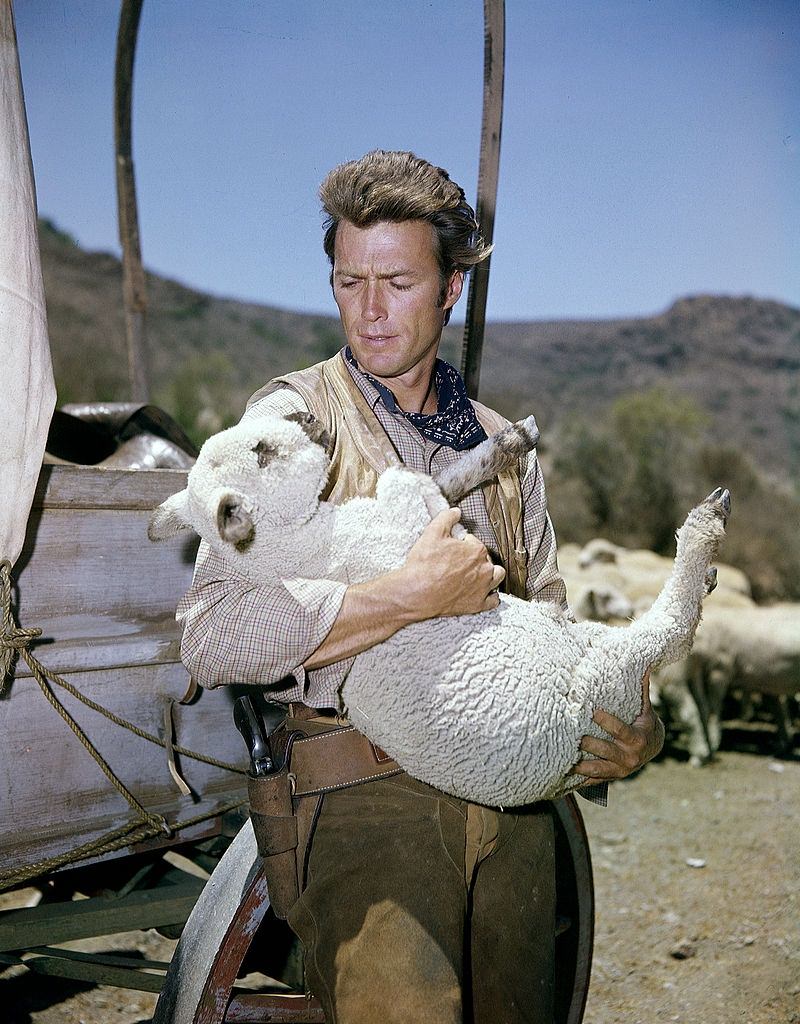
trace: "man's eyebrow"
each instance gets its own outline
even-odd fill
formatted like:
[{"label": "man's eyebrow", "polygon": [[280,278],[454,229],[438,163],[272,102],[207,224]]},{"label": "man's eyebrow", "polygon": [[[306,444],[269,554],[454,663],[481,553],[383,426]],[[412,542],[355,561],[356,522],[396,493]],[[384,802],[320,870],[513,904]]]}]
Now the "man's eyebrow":
[{"label": "man's eyebrow", "polygon": [[414,272],[411,268],[391,269],[373,275],[356,270],[352,270],[345,267],[336,267],[334,271],[336,276],[359,278],[374,276],[380,279],[391,279],[403,276],[414,276]]}]

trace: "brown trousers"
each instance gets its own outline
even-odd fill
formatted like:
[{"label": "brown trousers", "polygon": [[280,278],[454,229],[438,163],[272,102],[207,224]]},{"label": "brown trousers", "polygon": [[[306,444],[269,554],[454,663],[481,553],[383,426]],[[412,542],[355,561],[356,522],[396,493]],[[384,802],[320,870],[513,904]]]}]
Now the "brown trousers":
[{"label": "brown trousers", "polygon": [[555,890],[554,833],[549,803],[499,813],[451,798],[403,774],[325,795],[310,853],[306,888],[287,919],[304,944],[308,987],[321,1001],[330,1024],[553,1024]]}]

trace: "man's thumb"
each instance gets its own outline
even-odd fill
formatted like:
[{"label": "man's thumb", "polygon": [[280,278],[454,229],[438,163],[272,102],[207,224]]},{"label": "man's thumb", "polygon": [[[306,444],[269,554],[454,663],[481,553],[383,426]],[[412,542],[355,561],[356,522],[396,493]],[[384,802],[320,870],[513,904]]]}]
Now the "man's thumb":
[{"label": "man's thumb", "polygon": [[449,536],[453,526],[461,519],[461,508],[453,507],[443,511],[433,518],[429,527],[442,536]]}]

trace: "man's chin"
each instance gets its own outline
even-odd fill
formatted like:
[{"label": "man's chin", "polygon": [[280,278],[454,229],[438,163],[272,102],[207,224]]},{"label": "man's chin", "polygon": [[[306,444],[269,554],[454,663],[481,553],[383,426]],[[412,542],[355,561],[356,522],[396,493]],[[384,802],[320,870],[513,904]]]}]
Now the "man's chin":
[{"label": "man's chin", "polygon": [[373,376],[383,379],[389,379],[403,374],[407,368],[391,353],[387,352],[383,353],[374,351],[357,352],[350,347],[360,369]]}]

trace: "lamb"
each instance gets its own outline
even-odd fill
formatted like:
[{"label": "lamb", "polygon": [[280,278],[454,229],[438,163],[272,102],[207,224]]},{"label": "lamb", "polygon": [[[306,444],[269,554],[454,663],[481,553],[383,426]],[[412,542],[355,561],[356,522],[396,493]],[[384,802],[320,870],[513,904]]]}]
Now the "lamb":
[{"label": "lamb", "polygon": [[[583,735],[605,736],[591,718],[598,706],[630,722],[641,710],[641,681],[648,666],[681,657],[689,650],[699,620],[702,598],[713,586],[716,572],[709,566],[723,537],[730,506],[730,492],[719,487],[690,513],[679,533],[673,572],[650,611],[625,629],[594,622],[575,623],[556,605],[524,601],[501,593],[499,607],[479,614],[427,620],[405,627],[388,640],[358,656],[341,689],[341,706],[355,727],[396,759],[411,775],[457,797],[492,806],[514,806],[562,795],[586,780],[569,771],[583,755],[578,746]],[[282,417],[268,416],[244,422],[207,440],[184,489],[156,509],[151,519],[150,539],[159,539],[190,526],[220,554],[256,582],[267,585],[294,578],[326,578],[358,583],[400,566],[429,520],[455,499],[491,476],[539,439],[533,418],[509,427],[466,454],[437,481],[399,465],[380,475],[375,498],[355,498],[338,507],[319,499],[329,468],[324,429],[309,413]]]}]

